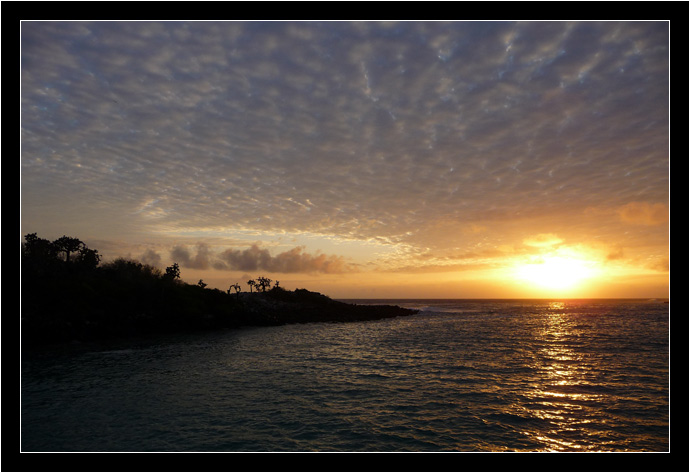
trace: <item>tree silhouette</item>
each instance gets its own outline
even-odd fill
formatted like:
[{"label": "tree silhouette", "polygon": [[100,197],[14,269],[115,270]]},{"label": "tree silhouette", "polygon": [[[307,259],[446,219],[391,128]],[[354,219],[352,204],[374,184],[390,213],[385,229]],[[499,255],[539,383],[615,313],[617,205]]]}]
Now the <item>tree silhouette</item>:
[{"label": "tree silhouette", "polygon": [[38,237],[36,233],[32,233],[25,236],[25,242],[22,246],[22,264],[24,269],[42,272],[55,270],[68,267],[83,270],[95,270],[102,259],[97,250],[89,249],[82,241],[77,238],[64,236],[52,242]]},{"label": "tree silhouette", "polygon": [[[252,292],[252,288],[255,286],[257,286],[257,282],[255,280],[251,279],[247,281],[247,283],[250,287],[250,293]],[[257,289],[258,291],[258,288]]]},{"label": "tree silhouette", "polygon": [[72,237],[62,236],[53,242],[53,244],[59,253],[65,253],[65,261],[69,263],[71,254],[77,252],[81,249],[85,247],[85,245],[82,241],[77,238]]},{"label": "tree silhouette", "polygon": [[80,266],[85,269],[95,269],[98,265],[101,259],[101,257],[96,249],[90,249],[84,246],[85,247],[80,248],[77,256],[74,262]]},{"label": "tree silhouette", "polygon": [[197,284],[198,286],[202,288],[202,289],[206,287],[207,285],[208,284],[204,283],[202,279],[200,279]]},{"label": "tree silhouette", "polygon": [[270,288],[270,285],[272,281],[271,279],[264,277],[260,277],[256,280],[258,281],[258,286],[262,288],[262,292],[265,292],[267,288]]},{"label": "tree silhouette", "polygon": [[130,281],[135,280],[140,282],[146,280],[150,281],[162,279],[164,277],[162,271],[156,267],[120,257],[112,261],[104,263],[101,268],[107,273],[118,279],[126,280]]},{"label": "tree silhouette", "polygon": [[237,283],[231,285],[227,291],[228,294],[230,294],[232,289],[234,289],[236,292],[237,297],[239,300],[239,294],[241,290],[241,286]]},{"label": "tree silhouette", "polygon": [[164,278],[172,280],[176,280],[180,278],[180,271],[178,263],[173,263],[173,265],[166,268]]},{"label": "tree silhouette", "polygon": [[22,246],[22,257],[35,263],[42,264],[46,264],[57,259],[57,250],[54,244],[48,240],[37,237],[37,233],[32,233],[25,236],[25,242]]}]

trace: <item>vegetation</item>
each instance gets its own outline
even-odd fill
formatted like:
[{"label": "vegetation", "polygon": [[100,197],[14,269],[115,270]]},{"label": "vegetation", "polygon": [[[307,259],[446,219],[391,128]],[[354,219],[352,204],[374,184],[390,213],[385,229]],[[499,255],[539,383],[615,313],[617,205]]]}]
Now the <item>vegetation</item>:
[{"label": "vegetation", "polygon": [[236,284],[231,285],[227,291],[228,294],[230,294],[233,289],[235,290],[236,294],[236,295],[239,299],[239,295],[241,291],[241,287],[239,284],[235,283]]},{"label": "vegetation", "polygon": [[288,291],[276,285],[270,288],[272,280],[263,276],[247,282],[251,292],[242,292],[239,284],[234,284],[226,291],[211,289],[201,280],[195,285],[184,283],[180,278],[180,266],[176,263],[163,270],[135,261],[121,258],[101,265],[101,256],[78,239],[64,236],[52,242],[41,238],[34,233],[25,236],[21,256],[21,309],[22,341],[24,345],[94,340],[181,331],[324,321],[355,321],[407,315],[417,312],[392,306],[363,306],[334,301],[323,295],[303,289]]}]

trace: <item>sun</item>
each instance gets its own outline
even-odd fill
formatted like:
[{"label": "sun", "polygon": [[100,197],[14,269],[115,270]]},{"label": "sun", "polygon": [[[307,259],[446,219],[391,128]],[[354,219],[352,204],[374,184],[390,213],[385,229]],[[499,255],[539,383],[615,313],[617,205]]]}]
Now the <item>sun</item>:
[{"label": "sun", "polygon": [[594,270],[589,262],[585,260],[572,257],[554,255],[541,257],[536,261],[518,265],[515,270],[517,279],[527,282],[542,289],[555,290],[571,290],[576,288],[583,282],[591,278],[594,274]]}]

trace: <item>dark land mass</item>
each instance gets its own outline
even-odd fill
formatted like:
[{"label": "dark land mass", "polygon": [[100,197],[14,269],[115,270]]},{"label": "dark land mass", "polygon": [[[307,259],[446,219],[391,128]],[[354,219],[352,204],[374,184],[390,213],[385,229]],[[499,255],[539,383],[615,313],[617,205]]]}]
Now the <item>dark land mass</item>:
[{"label": "dark land mass", "polygon": [[380,319],[414,314],[419,311],[388,305],[357,305],[333,300],[322,294],[302,289],[291,291],[276,287],[258,292],[236,292],[205,288],[202,280],[195,286],[179,280],[179,267],[170,268],[164,273],[156,268],[134,261],[122,259],[102,265],[96,251],[76,244],[71,251],[60,250],[56,243],[41,239],[32,234],[22,246],[21,303],[22,346],[26,347],[75,342],[88,342],[118,338],[143,337],[169,333],[315,322],[349,322]]}]

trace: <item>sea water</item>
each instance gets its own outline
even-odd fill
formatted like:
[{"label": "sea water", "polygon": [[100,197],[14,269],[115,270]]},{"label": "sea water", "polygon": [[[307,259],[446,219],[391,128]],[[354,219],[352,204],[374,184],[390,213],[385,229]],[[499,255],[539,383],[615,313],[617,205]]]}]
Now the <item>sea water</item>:
[{"label": "sea water", "polygon": [[392,303],[421,310],[417,315],[357,323],[318,323],[163,336],[155,339],[88,345],[23,355],[21,374],[21,450],[57,452],[519,452],[664,452],[669,450],[669,305],[666,301],[616,300],[402,300],[398,301],[356,301],[363,303]]}]

